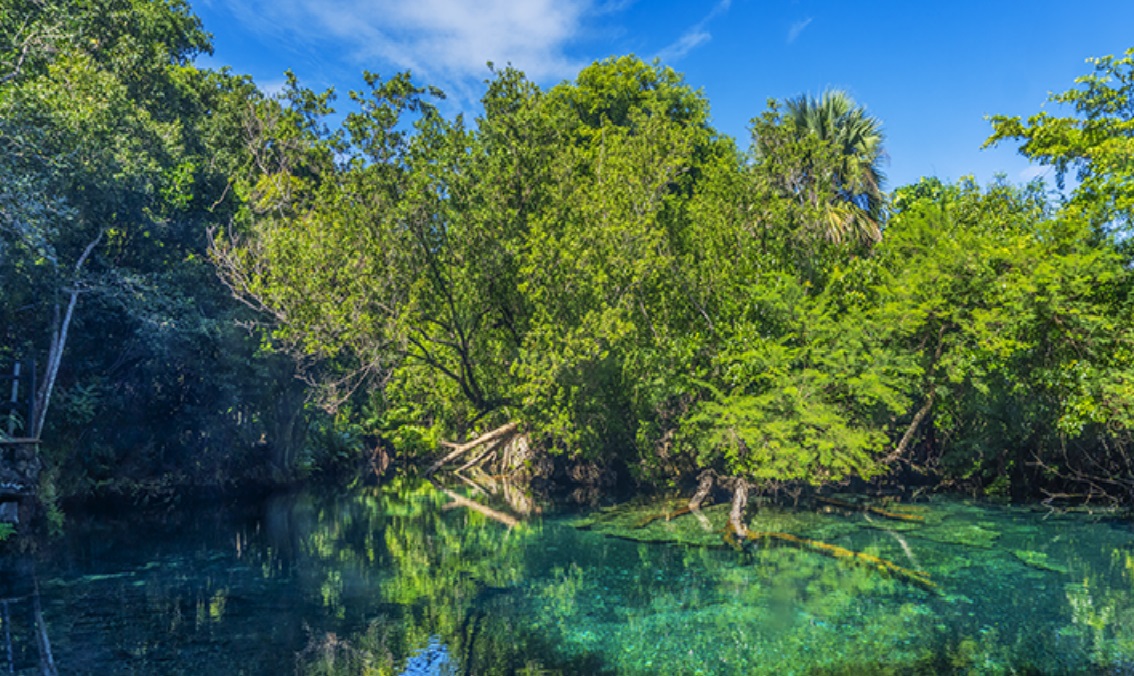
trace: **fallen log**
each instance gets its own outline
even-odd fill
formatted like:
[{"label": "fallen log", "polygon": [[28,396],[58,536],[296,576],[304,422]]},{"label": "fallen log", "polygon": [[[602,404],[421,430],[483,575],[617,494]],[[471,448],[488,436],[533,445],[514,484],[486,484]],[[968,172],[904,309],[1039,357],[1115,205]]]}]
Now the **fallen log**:
[{"label": "fallen log", "polygon": [[859,562],[914,585],[930,591],[937,591],[937,586],[926,572],[907,569],[888,560],[872,555],[816,540],[801,537],[786,533],[771,531],[749,531],[743,534],[731,528],[726,528],[724,536],[725,541],[735,548],[740,548],[737,537],[750,541],[774,540],[787,543],[793,546],[823,554],[834,558]]},{"label": "fallen log", "polygon": [[482,453],[476,456],[471,460],[455,470],[457,473],[465,471],[488,460],[490,456],[495,456],[495,450],[501,442],[498,440],[486,446]]},{"label": "fallen log", "polygon": [[501,439],[515,432],[519,426],[515,423],[511,422],[494,429],[470,441],[460,444],[442,440],[441,445],[453,450],[430,466],[426,471],[426,476],[431,475],[447,463],[484,444]]},{"label": "fallen log", "polygon": [[651,515],[645,517],[638,522],[635,527],[639,529],[647,526],[653,522],[663,518],[667,522],[676,517],[693,512],[695,508],[685,505],[673,510]]}]

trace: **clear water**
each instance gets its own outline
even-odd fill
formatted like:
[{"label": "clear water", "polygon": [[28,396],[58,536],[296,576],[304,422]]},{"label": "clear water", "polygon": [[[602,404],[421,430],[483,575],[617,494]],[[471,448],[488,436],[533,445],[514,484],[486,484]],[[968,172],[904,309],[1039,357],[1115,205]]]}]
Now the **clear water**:
[{"label": "clear water", "polygon": [[[693,515],[649,520],[667,508],[661,504],[628,506],[589,515],[538,513],[511,528],[425,483],[403,481],[334,498],[303,494],[273,499],[254,508],[186,507],[160,518],[73,517],[69,536],[34,553],[0,560],[0,672],[38,673],[44,653],[35,636],[46,634],[57,669],[64,674],[213,674],[776,673],[1134,673],[1134,532],[1127,521],[936,498],[913,508],[925,521],[907,522],[838,508],[822,513],[753,509],[752,528],[793,533],[927,572],[936,586],[928,589],[859,561],[771,543],[737,552],[721,541],[724,507],[706,509],[704,523]],[[455,489],[503,512],[531,506],[513,494],[512,506]]]}]

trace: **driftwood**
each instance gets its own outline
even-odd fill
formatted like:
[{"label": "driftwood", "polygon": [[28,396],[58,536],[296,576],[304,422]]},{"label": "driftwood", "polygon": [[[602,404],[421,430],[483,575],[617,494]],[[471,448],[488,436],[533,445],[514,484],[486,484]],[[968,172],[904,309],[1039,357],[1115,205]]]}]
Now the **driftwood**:
[{"label": "driftwood", "polygon": [[518,427],[516,423],[512,422],[501,426],[463,444],[457,444],[452,442],[442,441],[442,445],[453,450],[429,467],[426,472],[426,476],[431,475],[447,463],[480,446],[491,442],[498,441],[514,433]]}]

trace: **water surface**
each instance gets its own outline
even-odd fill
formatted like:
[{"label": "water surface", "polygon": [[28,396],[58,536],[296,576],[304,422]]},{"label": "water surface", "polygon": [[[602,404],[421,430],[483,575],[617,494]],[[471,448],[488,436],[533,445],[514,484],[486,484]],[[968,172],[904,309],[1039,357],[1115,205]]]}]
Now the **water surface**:
[{"label": "water surface", "polygon": [[[541,515],[513,494],[512,506],[474,492],[406,480],[336,496],[302,494],[279,497],[250,508],[198,505],[147,518],[72,517],[69,535],[32,556],[8,557],[1,563],[0,672],[37,673],[45,654],[36,634],[45,634],[60,674],[650,673],[1134,673],[1134,532],[1127,522],[1101,515],[1068,514],[942,498],[894,508],[922,519],[912,522],[828,505],[794,512],[765,507],[751,510],[752,528],[790,533],[928,574],[927,586],[854,558],[840,558],[773,540],[735,550],[720,537],[728,506],[711,507],[703,514],[661,518],[670,504],[637,504],[584,515],[550,511]],[[470,508],[469,498],[496,511]],[[500,516],[519,518],[511,527]]]}]

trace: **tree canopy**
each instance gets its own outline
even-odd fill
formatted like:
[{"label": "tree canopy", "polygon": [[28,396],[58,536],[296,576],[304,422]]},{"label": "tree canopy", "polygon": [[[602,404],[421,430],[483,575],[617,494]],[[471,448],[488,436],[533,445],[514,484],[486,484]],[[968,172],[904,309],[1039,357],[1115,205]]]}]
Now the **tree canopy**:
[{"label": "tree canopy", "polygon": [[684,480],[706,469],[767,488],[863,480],[934,481],[988,491],[1133,495],[1129,229],[1131,217],[1131,54],[1097,59],[1072,90],[1051,97],[1070,114],[993,118],[990,143],[1018,141],[1026,157],[1054,166],[1065,195],[1049,196],[1040,184],[923,181],[885,193],[883,125],[842,91],[772,102],[752,120],[750,145],[744,149],[712,127],[709,102],[670,67],[625,55],[592,63],[571,80],[543,89],[515,68],[492,69],[476,115],[446,115],[443,93],[405,73],[367,74],[341,105],[333,91],[311,92],[291,73],[282,92],[268,96],[246,77],[194,64],[211,46],[201,24],[182,1],[102,0],[80,3],[0,1],[0,357],[31,354],[40,359],[42,419],[22,424],[52,444],[55,465],[80,493],[126,473],[223,483],[231,473],[282,479],[385,447],[411,459],[436,455],[443,440],[509,432],[512,464],[590,482],[617,474],[652,484]]}]

